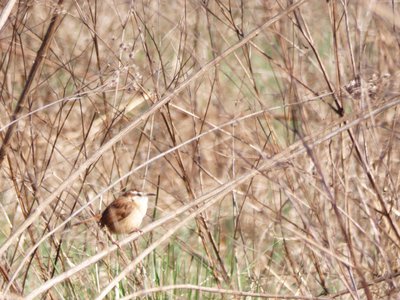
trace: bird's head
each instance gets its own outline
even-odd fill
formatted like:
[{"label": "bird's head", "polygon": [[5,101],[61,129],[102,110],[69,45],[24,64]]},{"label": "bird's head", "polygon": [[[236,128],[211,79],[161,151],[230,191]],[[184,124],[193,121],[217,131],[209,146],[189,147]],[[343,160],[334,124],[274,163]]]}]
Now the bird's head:
[{"label": "bird's head", "polygon": [[132,189],[127,191],[122,195],[129,197],[134,201],[148,200],[148,196],[153,196],[157,195],[153,193],[148,193]]}]

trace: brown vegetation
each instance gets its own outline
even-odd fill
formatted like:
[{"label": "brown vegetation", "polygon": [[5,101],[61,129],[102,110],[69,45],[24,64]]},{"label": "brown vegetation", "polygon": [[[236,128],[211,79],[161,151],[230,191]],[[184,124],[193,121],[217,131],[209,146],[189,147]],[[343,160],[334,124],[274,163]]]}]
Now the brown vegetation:
[{"label": "brown vegetation", "polygon": [[[286,299],[396,299],[400,294],[400,206],[399,45],[399,8],[396,2],[319,0],[277,1],[58,1],[10,1],[1,4],[0,29],[1,72],[0,77],[0,297],[91,299],[146,296],[150,299],[190,299],[244,297]],[[135,188],[158,194],[151,203],[141,231],[130,235],[112,237],[94,223],[81,222],[100,212],[123,188]]]}]

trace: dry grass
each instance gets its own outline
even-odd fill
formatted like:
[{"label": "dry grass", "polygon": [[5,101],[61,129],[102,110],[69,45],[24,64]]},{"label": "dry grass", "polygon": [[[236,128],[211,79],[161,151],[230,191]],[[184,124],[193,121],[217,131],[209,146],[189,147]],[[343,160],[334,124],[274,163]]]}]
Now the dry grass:
[{"label": "dry grass", "polygon": [[[399,226],[400,210],[399,48],[398,19],[400,10],[396,2],[365,1],[311,0],[291,1],[131,1],[60,1],[61,6],[49,1],[7,1],[12,10],[4,9],[0,18],[1,71],[0,126],[0,256],[0,298],[84,299],[105,298],[191,299],[252,298],[297,299],[397,299],[400,295],[400,230]],[[157,192],[156,200],[151,204],[141,233],[116,237],[118,246],[94,223],[75,224],[99,212],[125,187]]]}]

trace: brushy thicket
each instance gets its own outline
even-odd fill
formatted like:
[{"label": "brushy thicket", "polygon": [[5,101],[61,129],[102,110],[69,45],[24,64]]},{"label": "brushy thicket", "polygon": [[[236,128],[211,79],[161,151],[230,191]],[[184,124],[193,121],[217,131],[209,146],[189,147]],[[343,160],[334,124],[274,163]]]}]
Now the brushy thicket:
[{"label": "brushy thicket", "polygon": [[[244,297],[286,299],[398,299],[400,295],[400,204],[399,45],[399,4],[394,1],[355,0],[237,1],[10,1],[1,2],[3,24],[0,33],[1,50],[0,147],[0,298],[55,299],[133,298],[164,299],[227,299]],[[158,193],[151,203],[140,233],[111,237],[94,222],[78,223],[102,211],[125,188],[135,188]]]}]

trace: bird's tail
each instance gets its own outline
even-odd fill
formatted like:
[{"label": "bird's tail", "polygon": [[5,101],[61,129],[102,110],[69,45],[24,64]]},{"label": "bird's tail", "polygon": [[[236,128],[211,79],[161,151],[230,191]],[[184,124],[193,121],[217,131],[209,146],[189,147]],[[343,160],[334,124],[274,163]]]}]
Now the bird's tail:
[{"label": "bird's tail", "polygon": [[98,223],[99,222],[101,218],[101,214],[97,214],[91,217],[78,222],[72,225],[72,226],[76,226],[87,223],[92,222],[94,221]]}]

